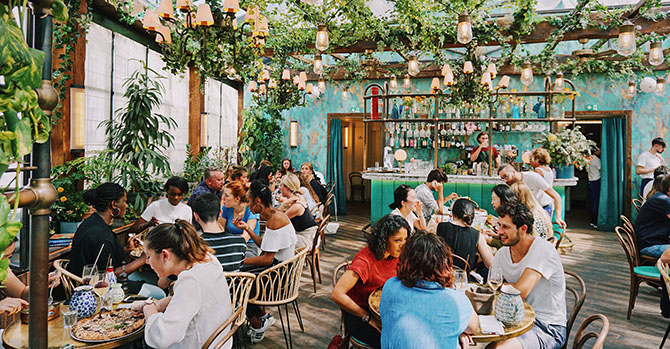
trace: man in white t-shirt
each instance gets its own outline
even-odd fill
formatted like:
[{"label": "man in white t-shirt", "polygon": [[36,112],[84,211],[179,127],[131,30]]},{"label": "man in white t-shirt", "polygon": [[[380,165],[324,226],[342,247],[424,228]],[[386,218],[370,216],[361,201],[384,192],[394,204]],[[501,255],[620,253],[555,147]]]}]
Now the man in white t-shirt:
[{"label": "man in white t-shirt", "polygon": [[590,224],[593,228],[597,228],[597,218],[598,214],[601,183],[601,162],[600,158],[601,152],[599,148],[595,147],[592,150],[592,155],[587,168],[588,180],[589,198],[591,210],[591,220]]},{"label": "man in white t-shirt", "polygon": [[521,297],[530,304],[535,313],[535,322],[530,331],[518,337],[490,344],[487,348],[524,348],[528,349],[543,348],[561,348],[567,339],[565,289],[565,279],[563,267],[558,254],[553,245],[545,240],[532,236],[531,231],[534,220],[533,215],[527,207],[518,201],[498,207],[496,211],[498,215],[499,233],[503,246],[495,256],[492,269],[499,268],[502,272],[505,281],[521,292]]},{"label": "man in white t-shirt", "polygon": [[498,170],[500,177],[504,180],[506,184],[511,185],[517,182],[521,181],[528,186],[540,205],[546,210],[551,218],[554,211],[556,212],[556,223],[564,230],[567,226],[566,222],[562,220],[562,210],[563,206],[561,197],[544,179],[542,176],[535,172],[530,171],[518,172],[511,164],[503,164]]},{"label": "man in white t-shirt", "polygon": [[652,140],[652,146],[649,151],[645,151],[638,156],[636,167],[636,172],[642,179],[639,192],[643,193],[646,184],[654,180],[653,172],[658,166],[665,165],[665,161],[660,154],[663,153],[666,147],[666,143],[663,138],[657,137]]},{"label": "man in white t-shirt", "polygon": [[[453,193],[445,198],[443,192],[443,184],[447,182],[448,179],[446,173],[441,169],[433,169],[428,174],[426,182],[416,187],[415,191],[417,198],[422,204],[423,214],[427,223],[433,213],[444,214],[443,209],[445,203],[450,200],[456,199],[459,194]],[[438,195],[437,201],[434,197],[433,191],[437,191]]]}]

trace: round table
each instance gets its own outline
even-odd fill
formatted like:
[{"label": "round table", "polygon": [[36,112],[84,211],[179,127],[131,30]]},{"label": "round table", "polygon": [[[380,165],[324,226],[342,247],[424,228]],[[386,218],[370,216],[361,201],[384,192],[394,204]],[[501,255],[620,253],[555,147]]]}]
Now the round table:
[{"label": "round table", "polygon": [[[58,349],[68,344],[72,345],[76,348],[115,348],[142,338],[143,336],[143,329],[130,336],[115,340],[103,343],[87,343],[75,340],[70,335],[70,329],[64,329],[62,317],[58,316],[48,322],[48,348]],[[21,348],[28,348],[29,328],[28,324],[22,324],[19,319],[5,329],[2,336],[4,347],[16,349]],[[114,309],[118,306],[114,304]]]},{"label": "round table", "polygon": [[[528,303],[524,301],[525,312],[524,317],[520,324],[515,326],[505,327],[505,333],[500,335],[494,334],[482,334],[479,327],[471,337],[476,343],[495,342],[516,337],[528,332],[534,326],[535,315],[534,311]],[[372,292],[369,297],[368,303],[371,314],[381,321],[379,307],[382,290],[381,288]],[[482,315],[493,315],[493,313],[489,314],[479,314]]]}]

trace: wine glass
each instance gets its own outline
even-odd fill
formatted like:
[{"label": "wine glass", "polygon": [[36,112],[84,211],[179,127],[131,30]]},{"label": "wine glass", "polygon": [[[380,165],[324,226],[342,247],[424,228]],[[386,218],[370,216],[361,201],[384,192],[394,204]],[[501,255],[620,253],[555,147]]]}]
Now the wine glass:
[{"label": "wine glass", "polygon": [[98,296],[102,298],[108,291],[110,287],[109,281],[106,278],[106,272],[102,271],[103,272],[97,272],[94,277],[94,281],[93,290]]},{"label": "wine glass", "polygon": [[88,264],[83,267],[82,276],[82,283],[85,285],[93,285],[93,279],[97,272],[98,272],[97,265],[92,264]]},{"label": "wine glass", "polygon": [[455,288],[459,290],[464,290],[467,288],[468,284],[467,277],[467,273],[463,270],[459,269],[455,269],[454,274],[455,278],[454,283]]},{"label": "wine glass", "polygon": [[489,271],[487,283],[490,288],[494,290],[494,295],[496,292],[501,286],[503,282],[503,278],[502,271],[499,266],[493,266]]}]

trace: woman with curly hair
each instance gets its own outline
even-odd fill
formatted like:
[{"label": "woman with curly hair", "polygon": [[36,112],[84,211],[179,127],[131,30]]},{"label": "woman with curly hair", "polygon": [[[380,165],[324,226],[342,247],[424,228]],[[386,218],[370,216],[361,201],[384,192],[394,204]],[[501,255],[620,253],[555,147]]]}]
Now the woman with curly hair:
[{"label": "woman with curly hair", "polygon": [[549,185],[553,186],[555,176],[553,171],[548,165],[550,164],[551,158],[548,151],[543,148],[537,148],[532,151],[529,164],[534,168],[534,172],[540,174]]},{"label": "woman with curly hair", "polygon": [[467,335],[472,334],[479,326],[478,317],[464,293],[452,288],[454,278],[453,274],[452,255],[448,246],[437,236],[430,233],[418,232],[408,239],[405,247],[400,255],[400,262],[397,267],[397,277],[390,278],[384,285],[380,303],[380,312],[383,325],[381,340],[382,348],[459,348],[459,342],[467,348]]},{"label": "woman with curly hair", "polygon": [[380,348],[380,331],[381,325],[376,319],[371,318],[368,306],[369,295],[375,290],[383,286],[386,281],[395,276],[400,254],[410,231],[410,227],[405,219],[397,215],[386,215],[377,221],[372,227],[367,246],[357,253],[348,269],[333,288],[331,299],[344,310],[345,324],[350,333],[357,341],[376,348]]}]

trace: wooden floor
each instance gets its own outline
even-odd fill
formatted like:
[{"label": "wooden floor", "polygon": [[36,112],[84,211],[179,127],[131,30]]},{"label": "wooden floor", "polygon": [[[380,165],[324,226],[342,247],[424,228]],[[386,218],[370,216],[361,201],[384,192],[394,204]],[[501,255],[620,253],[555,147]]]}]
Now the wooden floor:
[{"label": "wooden floor", "polygon": [[[561,256],[565,269],[578,273],[585,281],[587,289],[587,296],[573,329],[569,344],[572,345],[572,338],[582,320],[592,314],[601,313],[609,317],[611,328],[604,348],[658,348],[669,321],[661,317],[659,307],[660,292],[646,285],[642,284],[630,322],[626,318],[629,290],[629,274],[625,255],[614,233],[591,230],[578,213],[570,213],[567,220],[570,227],[568,234],[576,244],[574,250]],[[299,303],[305,329],[304,333],[300,332],[296,318],[292,310],[290,314],[293,345],[297,348],[326,348],[332,337],[337,333],[339,326],[340,310],[329,298],[332,288],[331,279],[334,266],[345,260],[350,260],[358,250],[366,245],[360,229],[369,223],[369,206],[350,206],[347,216],[341,216],[339,220],[340,228],[337,234],[328,236],[326,248],[321,253],[322,284],[317,285],[317,292],[314,293],[309,271],[306,267],[302,279]],[[268,332],[264,340],[254,347],[263,348],[280,348],[285,347],[284,339],[277,309],[268,309],[278,321]]]}]

